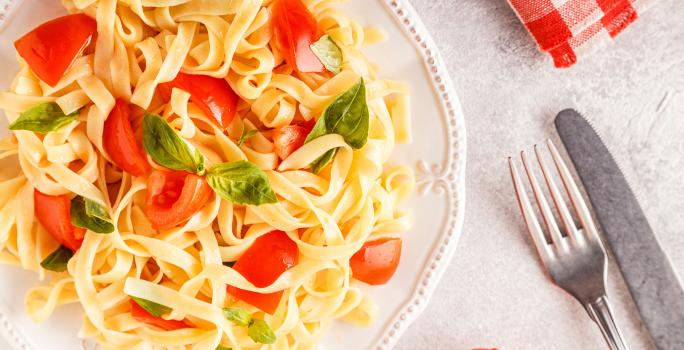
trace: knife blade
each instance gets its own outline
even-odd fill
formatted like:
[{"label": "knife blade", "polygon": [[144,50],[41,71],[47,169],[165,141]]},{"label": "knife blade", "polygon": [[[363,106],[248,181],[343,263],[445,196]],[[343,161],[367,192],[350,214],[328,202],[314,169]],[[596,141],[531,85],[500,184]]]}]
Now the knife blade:
[{"label": "knife blade", "polygon": [[632,297],[645,324],[657,348],[665,350],[684,350],[684,292],[682,284],[657,239],[628,183],[618,165],[598,134],[585,118],[573,109],[567,109],[560,112],[555,119],[555,125],[587,193],[604,236],[604,240],[613,252]]}]

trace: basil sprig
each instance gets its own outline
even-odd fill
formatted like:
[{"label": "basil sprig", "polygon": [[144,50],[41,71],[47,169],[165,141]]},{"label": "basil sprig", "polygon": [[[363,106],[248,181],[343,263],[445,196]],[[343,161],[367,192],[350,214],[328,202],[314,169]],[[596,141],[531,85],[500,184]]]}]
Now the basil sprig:
[{"label": "basil sprig", "polygon": [[131,296],[132,299],[140,306],[152,315],[156,317],[160,317],[172,311],[172,309],[168,307],[161,304],[156,303],[152,301],[145,299]]},{"label": "basil sprig", "polygon": [[[360,149],[367,143],[370,123],[368,106],[366,100],[366,91],[363,79],[360,79],[355,85],[334,100],[325,110],[304,142],[306,143],[327,134],[337,134],[341,135],[349,146],[354,149]],[[327,152],[310,164],[312,169],[316,173],[333,160],[337,149],[332,149]]]},{"label": "basil sprig", "polygon": [[[251,163],[244,161],[217,164],[212,167],[206,176],[207,181],[214,191],[223,198],[235,203],[257,205],[269,203],[276,203],[277,199],[264,172]],[[167,168],[171,169],[191,172],[201,175],[205,175],[204,157],[199,151],[183,140],[164,119],[156,115],[146,114],[143,121],[143,144],[145,149],[155,162]],[[243,142],[247,138],[252,136],[258,131],[244,131],[239,142]]]},{"label": "basil sprig", "polygon": [[239,308],[223,308],[223,313],[226,318],[240,326],[244,327],[248,327],[251,321],[252,321],[252,317],[250,313],[243,309]]},{"label": "basil sprig", "polygon": [[343,61],[342,58],[342,52],[338,45],[333,41],[329,35],[324,35],[316,42],[310,45],[311,49],[328,71],[332,72],[336,74],[340,73]]},{"label": "basil sprig", "polygon": [[111,218],[104,207],[92,200],[80,196],[76,196],[71,201],[70,214],[71,212],[71,223],[75,226],[87,229],[96,233],[110,233],[114,231],[114,226]]},{"label": "basil sprig", "polygon": [[218,345],[215,350],[232,350],[232,348],[225,347],[221,345]]},{"label": "basil sprig", "polygon": [[143,121],[143,145],[146,151],[156,163],[170,169],[191,172],[201,175],[205,173],[204,162],[204,158],[200,152],[182,139],[166,121],[159,116],[151,114],[146,114]]},{"label": "basil sprig", "polygon": [[259,319],[253,319],[248,328],[248,335],[254,342],[264,344],[272,344],[276,342],[276,337],[274,333],[271,329],[269,325],[263,320]]},{"label": "basil sprig", "polygon": [[56,131],[69,124],[77,120],[79,114],[78,110],[66,116],[56,102],[46,102],[37,105],[25,111],[13,122],[9,126],[9,130],[26,130],[36,132],[44,133]]},{"label": "basil sprig", "polygon": [[45,269],[57,272],[61,272],[66,270],[68,262],[74,254],[70,249],[63,246],[60,246],[53,252],[44,259],[40,264]]},{"label": "basil sprig", "polygon": [[220,196],[225,199],[235,203],[257,205],[272,203],[276,203],[277,199],[264,172],[253,164],[246,161],[234,161],[236,162],[221,163],[214,166],[210,169],[206,177],[208,183],[213,190]]},{"label": "basil sprig", "polygon": [[248,335],[254,342],[264,344],[273,344],[276,340],[276,336],[268,324],[264,320],[252,318],[252,315],[243,309],[237,308],[223,308],[223,313],[226,318],[231,321],[242,327],[248,327]]}]

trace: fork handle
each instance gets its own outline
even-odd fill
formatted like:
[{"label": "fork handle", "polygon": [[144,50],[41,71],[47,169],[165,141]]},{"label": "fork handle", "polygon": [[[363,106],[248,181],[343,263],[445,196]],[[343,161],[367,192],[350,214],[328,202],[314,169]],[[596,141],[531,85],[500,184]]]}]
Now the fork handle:
[{"label": "fork handle", "polygon": [[607,297],[604,295],[586,305],[587,310],[591,317],[598,325],[608,345],[611,350],[629,350],[620,331],[613,317],[613,312]]}]

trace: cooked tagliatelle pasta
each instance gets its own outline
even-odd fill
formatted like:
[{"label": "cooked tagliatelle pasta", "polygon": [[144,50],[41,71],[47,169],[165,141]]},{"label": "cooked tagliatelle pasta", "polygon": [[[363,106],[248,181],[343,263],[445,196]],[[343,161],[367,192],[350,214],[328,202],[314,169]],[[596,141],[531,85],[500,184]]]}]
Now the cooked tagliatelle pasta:
[{"label": "cooked tagliatelle pasta", "polygon": [[0,107],[4,110],[12,135],[0,143],[0,160],[18,163],[20,171],[0,181],[0,261],[36,271],[44,283],[28,291],[25,301],[28,314],[36,321],[45,321],[60,304],[79,303],[85,312],[79,337],[96,339],[104,349],[313,349],[333,321],[340,319],[362,327],[371,323],[379,310],[361,290],[361,284],[385,284],[395,272],[401,252],[401,233],[409,228],[409,218],[398,206],[413,192],[413,175],[408,167],[387,164],[396,143],[410,142],[408,87],[403,83],[379,79],[374,65],[365,58],[361,48],[384,39],[381,30],[363,27],[337,9],[334,0],[63,0],[69,15],[44,23],[15,42],[20,68],[8,91],[0,92]]}]

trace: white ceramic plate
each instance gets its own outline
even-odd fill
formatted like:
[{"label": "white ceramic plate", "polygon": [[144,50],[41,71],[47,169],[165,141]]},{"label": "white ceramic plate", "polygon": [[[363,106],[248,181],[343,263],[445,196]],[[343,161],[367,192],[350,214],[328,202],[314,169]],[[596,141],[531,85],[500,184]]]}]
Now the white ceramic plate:
[{"label": "white ceramic plate", "polygon": [[[415,165],[419,191],[412,199],[410,205],[413,212],[414,228],[403,235],[404,243],[403,256],[397,272],[388,285],[366,288],[378,303],[381,311],[378,321],[369,328],[358,328],[341,323],[334,324],[319,348],[327,350],[358,349],[384,349],[393,347],[401,334],[422,311],[454,252],[462,228],[465,199],[465,133],[464,120],[458,99],[433,41],[408,1],[404,0],[351,0],[345,7],[348,13],[364,25],[380,26],[387,31],[389,41],[366,49],[367,54],[380,65],[382,76],[409,82],[412,93],[412,121],[414,140],[412,144],[397,146],[393,161]],[[12,267],[0,266],[0,333],[15,349],[68,349],[91,348],[75,336],[81,324],[81,311],[77,305],[62,306],[49,320],[41,324],[35,324],[24,313],[23,298],[27,288],[39,283],[36,274]],[[2,30],[0,39],[0,88],[5,89],[18,69],[12,42],[22,34],[44,21],[62,14],[63,10],[59,1],[27,0],[17,5],[18,0],[0,0],[0,19]],[[6,120],[1,117],[0,134],[6,134]],[[0,339],[0,349],[4,347]]]}]

